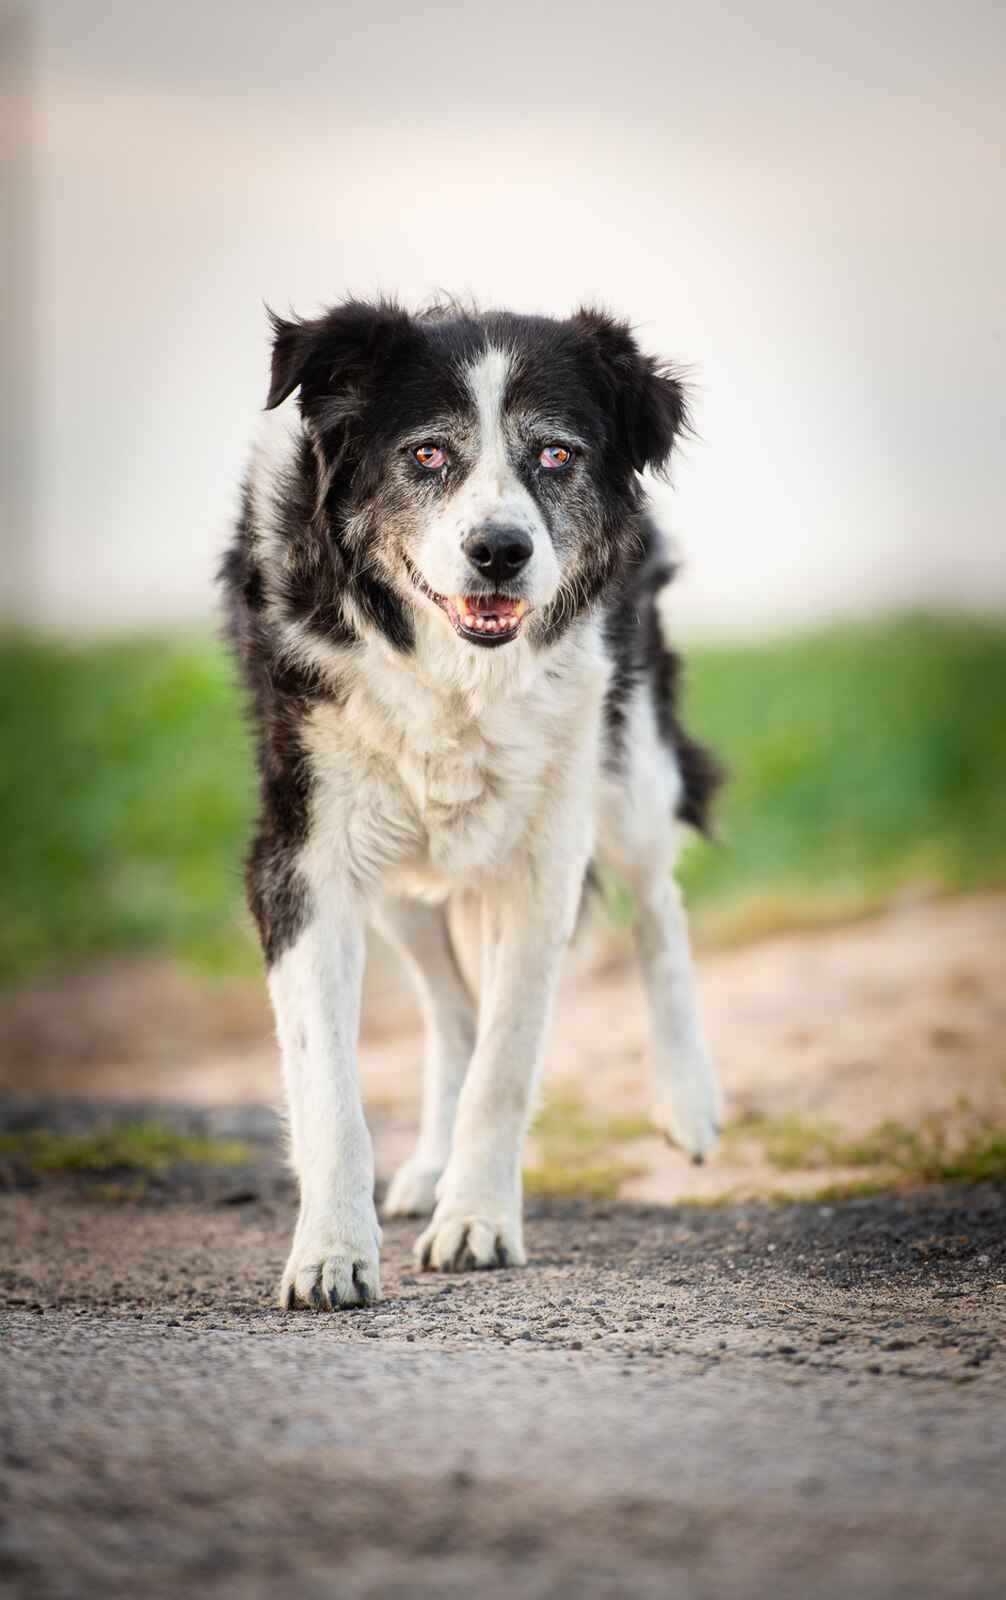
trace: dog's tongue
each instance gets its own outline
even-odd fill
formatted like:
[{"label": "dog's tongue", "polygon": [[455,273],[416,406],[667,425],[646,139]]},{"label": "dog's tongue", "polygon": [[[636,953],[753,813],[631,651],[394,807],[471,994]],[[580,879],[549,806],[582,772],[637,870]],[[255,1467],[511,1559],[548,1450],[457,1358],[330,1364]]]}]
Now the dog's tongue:
[{"label": "dog's tongue", "polygon": [[465,610],[476,615],[502,617],[519,616],[524,608],[523,603],[513,598],[501,596],[465,596],[464,601]]},{"label": "dog's tongue", "polygon": [[446,602],[451,608],[456,623],[469,633],[515,636],[521,625],[522,619],[528,608],[526,601],[503,596],[472,595],[459,597],[454,601]]}]

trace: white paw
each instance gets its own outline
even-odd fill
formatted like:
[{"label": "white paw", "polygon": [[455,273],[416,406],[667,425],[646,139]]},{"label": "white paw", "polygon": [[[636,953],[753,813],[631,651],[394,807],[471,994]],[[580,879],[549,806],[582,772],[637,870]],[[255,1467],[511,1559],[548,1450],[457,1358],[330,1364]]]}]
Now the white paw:
[{"label": "white paw", "polygon": [[466,1213],[440,1205],[429,1226],[416,1242],[414,1254],[419,1269],[452,1272],[524,1265],[526,1261],[519,1217],[473,1211]]},{"label": "white paw", "polygon": [[661,1062],[655,1064],[653,1076],[653,1119],[670,1143],[681,1149],[697,1163],[702,1163],[713,1150],[722,1126],[723,1114],[721,1097],[715,1072],[705,1051],[696,1050],[685,1057],[678,1057],[673,1064]]},{"label": "white paw", "polygon": [[414,1155],[403,1163],[391,1180],[383,1206],[383,1212],[386,1217],[429,1215],[434,1209],[436,1188],[442,1169],[438,1166],[425,1165]]},{"label": "white paw", "polygon": [[297,1233],[282,1279],[279,1297],[279,1305],[286,1310],[300,1305],[315,1310],[332,1310],[373,1304],[380,1296],[379,1259],[379,1231],[360,1230],[357,1238]]}]

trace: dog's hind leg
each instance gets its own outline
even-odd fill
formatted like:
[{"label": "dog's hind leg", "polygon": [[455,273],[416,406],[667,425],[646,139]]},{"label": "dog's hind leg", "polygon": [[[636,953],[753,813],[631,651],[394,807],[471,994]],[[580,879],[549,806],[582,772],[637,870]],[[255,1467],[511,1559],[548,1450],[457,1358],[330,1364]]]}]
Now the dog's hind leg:
[{"label": "dog's hind leg", "polygon": [[652,1098],[654,1119],[669,1140],[700,1162],[713,1148],[722,1120],[721,1098],[715,1071],[706,1046],[695,991],[687,921],[679,886],[669,875],[660,880],[637,885],[634,938],[650,1001]]},{"label": "dog's hind leg", "polygon": [[719,1088],[704,1037],[695,990],[688,928],[680,890],[672,875],[680,828],[674,817],[683,787],[674,755],[660,735],[646,683],[637,686],[628,707],[623,756],[616,769],[601,781],[599,863],[630,890],[634,905],[634,941],[648,994],[651,1017],[650,1063],[654,1119],[670,1141],[701,1162],[714,1145],[722,1115]]},{"label": "dog's hind leg", "polygon": [[445,908],[416,901],[383,899],[372,915],[375,926],[398,949],[410,974],[423,1015],[426,1036],[421,1125],[417,1147],[392,1178],[383,1208],[385,1216],[422,1215],[433,1211],[436,1185],[449,1157],[457,1102],[475,1043],[475,1019],[473,1003],[453,952]]}]

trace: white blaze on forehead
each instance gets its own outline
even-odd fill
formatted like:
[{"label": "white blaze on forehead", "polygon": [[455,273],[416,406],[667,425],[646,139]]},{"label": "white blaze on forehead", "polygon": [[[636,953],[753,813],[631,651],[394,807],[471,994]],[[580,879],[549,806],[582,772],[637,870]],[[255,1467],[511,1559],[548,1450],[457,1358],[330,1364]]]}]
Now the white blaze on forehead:
[{"label": "white blaze on forehead", "polygon": [[533,609],[546,605],[554,598],[561,572],[541,511],[509,452],[504,424],[504,402],[518,357],[515,351],[489,345],[460,370],[476,412],[477,442],[474,459],[459,484],[432,513],[416,549],[415,561],[427,585],[441,595],[463,597],[482,587],[481,582],[473,582],[474,569],[464,552],[465,539],[473,530],[485,524],[520,528],[532,536],[533,554],[521,576],[520,597]]},{"label": "white blaze on forehead", "polygon": [[511,353],[490,345],[477,359],[469,364],[466,371],[466,380],[476,406],[478,422],[480,463],[491,463],[499,469],[507,465],[506,448],[502,425],[504,399],[513,364]]}]

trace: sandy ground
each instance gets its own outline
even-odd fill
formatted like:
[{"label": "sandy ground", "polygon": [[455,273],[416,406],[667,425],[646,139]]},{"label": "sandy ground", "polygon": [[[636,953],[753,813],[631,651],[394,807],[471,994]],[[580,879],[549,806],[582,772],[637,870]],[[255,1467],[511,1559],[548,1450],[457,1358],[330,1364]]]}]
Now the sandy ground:
[{"label": "sandy ground", "polygon": [[[981,1122],[1006,1124],[1006,897],[990,895],[960,901],[910,904],[855,926],[778,937],[742,949],[703,953],[698,964],[702,1002],[731,1117],[798,1115],[832,1121],[856,1135],[889,1118],[912,1126],[933,1113],[952,1121],[964,1100]],[[15,1096],[161,1100],[208,1106],[275,1103],[279,1091],[276,1049],[261,985],[198,987],[162,961],[117,962],[0,994],[1,1086]],[[647,1017],[641,985],[624,949],[589,934],[570,960],[552,1032],[543,1092],[572,1093],[599,1114],[645,1113]],[[421,1045],[412,1004],[395,967],[378,949],[370,972],[361,1067],[365,1096],[374,1124],[378,1173],[386,1179],[410,1150],[418,1118]],[[650,1202],[810,1190],[857,1174],[833,1170],[781,1174],[769,1167],[757,1145],[734,1136],[705,1168],[694,1168],[655,1136],[618,1146],[617,1156],[637,1172],[622,1185],[621,1198]]]},{"label": "sandy ground", "polygon": [[[675,1203],[707,1193],[754,1193],[782,1179],[740,1141],[699,1172],[651,1138],[624,1147],[642,1167],[615,1202],[530,1202],[527,1270],[443,1278],[415,1273],[410,1252],[416,1224],[388,1225],[383,1254],[384,1299],[375,1309],[327,1316],[271,1308],[296,1203],[271,1110],[277,1068],[258,991],[198,991],[158,963],[115,964],[94,973],[40,983],[0,1000],[7,1064],[0,1124],[80,1131],[105,1122],[156,1118],[180,1130],[248,1140],[243,1165],[182,1164],[141,1186],[67,1174],[35,1180],[12,1159],[0,1164],[0,1573],[5,1592],[38,1600],[125,1596],[372,1596],[646,1596],[920,1600],[1001,1595],[1006,1549],[1006,1191],[996,1184],[781,1206],[750,1202],[708,1207]],[[851,1130],[953,1108],[963,1094],[984,1118],[1003,1117],[1006,900],[911,906],[866,924],[703,957],[700,982],[733,1113],[827,1115]],[[548,1074],[600,1111],[644,1108],[645,1015],[634,975],[617,956],[600,965],[588,954],[572,964],[559,1009]],[[399,992],[375,963],[363,1069],[382,1180],[407,1147],[414,1126],[419,1043]]]}]

